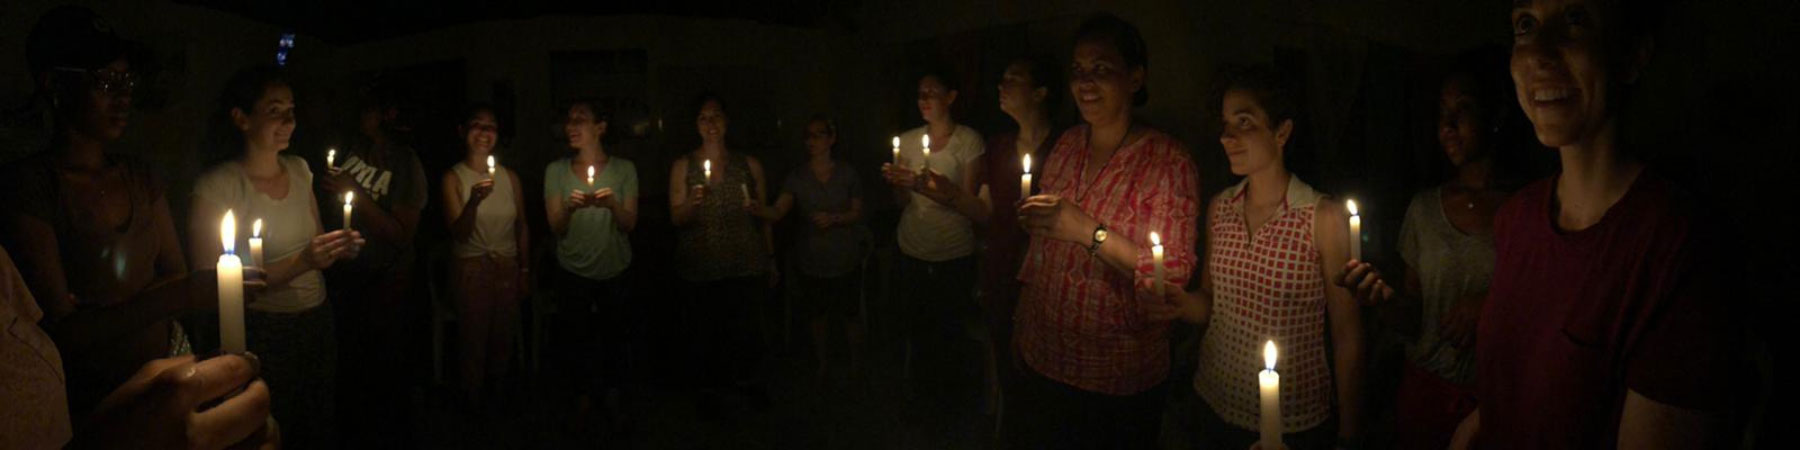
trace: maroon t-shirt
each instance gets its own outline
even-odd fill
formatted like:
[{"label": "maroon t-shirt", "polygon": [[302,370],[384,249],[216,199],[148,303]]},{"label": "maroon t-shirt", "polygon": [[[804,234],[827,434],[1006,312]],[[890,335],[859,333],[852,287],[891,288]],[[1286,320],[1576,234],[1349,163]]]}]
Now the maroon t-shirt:
[{"label": "maroon t-shirt", "polygon": [[1533,183],[1509,200],[1495,217],[1496,269],[1477,335],[1477,390],[1481,415],[1480,448],[1614,448],[1621,410],[1627,390],[1676,407],[1709,410],[1730,408],[1733,379],[1742,382],[1740,337],[1733,292],[1720,270],[1718,235],[1704,231],[1694,200],[1666,180],[1646,171],[1597,224],[1580,231],[1561,231],[1554,226],[1554,178]]},{"label": "maroon t-shirt", "polygon": [[[988,186],[992,209],[989,221],[984,230],[980,283],[983,303],[1010,324],[1013,305],[1017,301],[1019,288],[1017,276],[1028,237],[1017,223],[1017,202],[1026,196],[1020,193],[1021,161],[1016,149],[1018,132],[1012,131],[990,137],[983,158],[984,172],[979,175]],[[1054,129],[1031,155],[1033,161],[1034,190],[1041,179],[1043,168],[1060,132]]]}]

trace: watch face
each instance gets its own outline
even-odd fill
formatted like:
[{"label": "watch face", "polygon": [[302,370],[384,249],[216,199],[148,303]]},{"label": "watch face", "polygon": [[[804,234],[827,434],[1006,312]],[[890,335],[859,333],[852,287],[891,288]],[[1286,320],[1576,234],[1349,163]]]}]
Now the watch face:
[{"label": "watch face", "polygon": [[1108,231],[1103,228],[1095,230],[1093,238],[1095,242],[1103,242],[1107,239],[1108,235]]}]

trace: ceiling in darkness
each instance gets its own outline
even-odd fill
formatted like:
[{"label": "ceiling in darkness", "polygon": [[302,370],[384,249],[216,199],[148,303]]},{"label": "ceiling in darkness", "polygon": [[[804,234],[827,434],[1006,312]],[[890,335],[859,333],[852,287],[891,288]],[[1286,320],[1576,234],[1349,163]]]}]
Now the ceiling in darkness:
[{"label": "ceiling in darkness", "polygon": [[648,14],[692,17],[742,19],[771,24],[800,27],[850,27],[852,13],[864,0],[769,0],[701,1],[694,0],[557,2],[540,0],[236,0],[174,0],[180,3],[228,12],[261,22],[289,28],[302,35],[314,36],[333,44],[345,45],[397,37],[451,26],[492,20],[521,19],[549,15],[601,16],[607,15]]}]

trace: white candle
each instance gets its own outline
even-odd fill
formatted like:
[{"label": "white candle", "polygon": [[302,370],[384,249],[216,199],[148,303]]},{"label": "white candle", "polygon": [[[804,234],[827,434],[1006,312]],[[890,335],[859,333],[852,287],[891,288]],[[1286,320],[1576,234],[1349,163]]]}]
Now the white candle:
[{"label": "white candle", "polygon": [[1352,200],[1347,200],[1346,207],[1349,213],[1349,228],[1350,254],[1352,259],[1361,261],[1361,226],[1362,222],[1355,202]]},{"label": "white candle", "polygon": [[703,176],[704,180],[703,184],[710,184],[711,178],[711,173],[712,173],[710,160],[703,160]]},{"label": "white candle", "polygon": [[1032,182],[1031,165],[1031,159],[1029,154],[1023,156],[1022,161],[1023,172],[1021,176],[1021,187],[1020,198],[1022,199],[1030,196]]},{"label": "white candle", "polygon": [[326,159],[327,165],[328,170],[335,171],[336,168],[334,163],[335,159],[336,149],[331,147],[328,151]]},{"label": "white candle", "polygon": [[1165,292],[1164,283],[1164,248],[1160,242],[1160,237],[1157,232],[1151,231],[1149,235],[1153,260],[1154,282],[1154,291],[1159,300],[1162,298]]},{"label": "white candle", "polygon": [[488,176],[491,180],[493,178],[496,171],[496,164],[494,156],[491,155],[486,158]]},{"label": "white candle", "polygon": [[900,139],[897,135],[892,138],[892,146],[893,164],[899,164],[900,143]]},{"label": "white candle", "polygon": [[228,210],[221,221],[221,236],[222,252],[216,267],[216,273],[221,344],[223,350],[229,352],[241,352],[246,350],[243,305],[244,301],[243,284],[243,267],[241,259],[234,253],[235,233],[235,217],[232,211]]},{"label": "white candle", "polygon": [[258,218],[253,223],[253,233],[249,240],[251,265],[254,267],[262,267],[264,264],[264,253],[262,232],[263,224],[262,219]]},{"label": "white candle", "polygon": [[1282,425],[1279,400],[1279,375],[1274,369],[1277,356],[1277,348],[1271,339],[1266,344],[1264,349],[1265,369],[1259,373],[1260,399],[1261,404],[1260,413],[1260,445],[1263,450],[1276,450],[1281,449],[1283,445],[1281,439]]},{"label": "white candle", "polygon": [[923,166],[924,170],[929,171],[929,159],[931,152],[930,139],[928,131],[922,137],[921,142],[923,158]]},{"label": "white candle", "polygon": [[344,197],[343,216],[343,225],[345,231],[352,231],[352,214],[354,191],[346,192]]}]

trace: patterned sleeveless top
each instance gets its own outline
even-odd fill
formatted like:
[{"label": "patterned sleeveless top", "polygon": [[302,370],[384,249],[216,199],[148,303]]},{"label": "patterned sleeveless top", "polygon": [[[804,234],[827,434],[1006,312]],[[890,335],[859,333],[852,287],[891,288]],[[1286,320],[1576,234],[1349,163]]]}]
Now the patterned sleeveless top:
[{"label": "patterned sleeveless top", "polygon": [[1193,388],[1224,420],[1244,429],[1256,429],[1260,412],[1257,373],[1264,368],[1262,353],[1264,341],[1274,340],[1279,349],[1280,398],[1284,432],[1307,431],[1330,417],[1334,391],[1325,343],[1326,323],[1325,281],[1314,239],[1315,206],[1323,196],[1297,178],[1291,178],[1281,209],[1251,236],[1244,211],[1247,181],[1224,191],[1214,200],[1209,222],[1213,245],[1206,266],[1213,283],[1214,314],[1201,342],[1199,362]]},{"label": "patterned sleeveless top", "polygon": [[[706,196],[698,206],[694,220],[679,230],[676,252],[682,278],[689,281],[711,281],[767,273],[768,254],[760,220],[742,209],[746,189],[750,189],[750,197],[755,198],[755,183],[746,156],[733,152],[728,154],[724,165],[715,160],[714,171],[720,171],[718,179],[712,181]],[[689,156],[686,178],[691,186],[705,179],[702,160]]]}]

